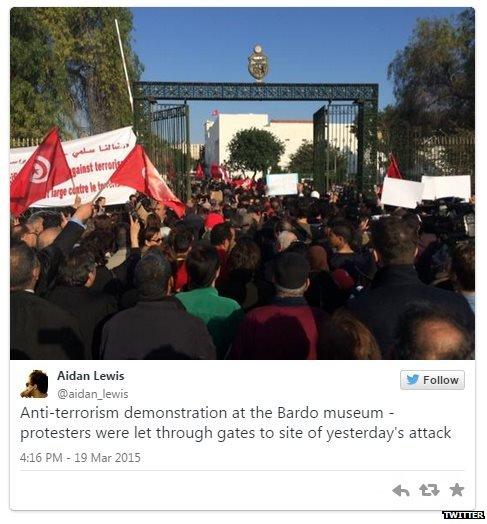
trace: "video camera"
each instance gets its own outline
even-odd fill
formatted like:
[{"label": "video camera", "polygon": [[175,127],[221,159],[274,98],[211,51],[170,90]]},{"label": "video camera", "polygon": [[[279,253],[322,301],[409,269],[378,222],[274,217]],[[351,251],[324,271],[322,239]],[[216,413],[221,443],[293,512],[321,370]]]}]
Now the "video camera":
[{"label": "video camera", "polygon": [[425,232],[433,233],[440,237],[454,241],[471,238],[475,238],[475,206],[469,203],[464,202],[457,198],[448,198],[435,201],[430,204],[424,204],[418,208],[419,210],[422,222],[422,227]]}]

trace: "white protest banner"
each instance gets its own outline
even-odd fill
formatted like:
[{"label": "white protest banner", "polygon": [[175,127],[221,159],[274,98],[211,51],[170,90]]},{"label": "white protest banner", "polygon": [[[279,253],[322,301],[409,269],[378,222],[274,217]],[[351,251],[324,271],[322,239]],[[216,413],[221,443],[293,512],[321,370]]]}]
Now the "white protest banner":
[{"label": "white protest banner", "polygon": [[298,187],[299,177],[297,173],[288,173],[286,174],[270,174],[266,176],[267,194],[269,196],[275,196],[294,195],[298,194]]},{"label": "white protest banner", "polygon": [[[109,132],[64,142],[62,144],[73,178],[53,188],[46,199],[35,202],[31,207],[57,207],[68,206],[72,204],[77,194],[83,203],[92,200],[100,190],[106,186],[102,194],[107,200],[107,204],[118,204],[126,202],[133,189],[107,182],[120,163],[135,146],[136,138],[130,126]],[[10,181],[12,181],[37,147],[10,149]]]},{"label": "white protest banner", "polygon": [[424,184],[423,196],[423,200],[435,200],[436,198],[436,193],[435,178],[437,177],[431,176],[422,176],[421,182]]},{"label": "white protest banner", "polygon": [[422,181],[425,185],[423,197],[424,200],[433,200],[450,197],[456,197],[468,201],[471,196],[471,180],[469,175],[460,175],[458,176],[423,176]]},{"label": "white protest banner", "polygon": [[418,202],[421,202],[424,188],[424,184],[419,182],[410,181],[388,177],[385,177],[384,180],[381,199],[382,204],[406,208],[412,209],[416,208]]}]

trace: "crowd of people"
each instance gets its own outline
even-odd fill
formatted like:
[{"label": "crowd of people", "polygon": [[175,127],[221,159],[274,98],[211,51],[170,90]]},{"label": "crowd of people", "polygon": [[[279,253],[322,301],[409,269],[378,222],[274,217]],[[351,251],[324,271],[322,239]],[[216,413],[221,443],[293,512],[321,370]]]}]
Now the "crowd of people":
[{"label": "crowd of people", "polygon": [[246,189],[218,181],[195,182],[192,196],[181,219],[167,206],[135,193],[124,206],[112,206],[102,196],[94,203],[75,202],[72,208],[35,211],[11,222],[10,274],[11,359],[474,359],[475,299],[475,248],[473,239],[452,239],[429,228],[419,213],[398,209],[383,209],[375,198],[363,198],[350,187],[336,188],[323,196],[305,186],[296,196],[267,197],[262,186]]}]

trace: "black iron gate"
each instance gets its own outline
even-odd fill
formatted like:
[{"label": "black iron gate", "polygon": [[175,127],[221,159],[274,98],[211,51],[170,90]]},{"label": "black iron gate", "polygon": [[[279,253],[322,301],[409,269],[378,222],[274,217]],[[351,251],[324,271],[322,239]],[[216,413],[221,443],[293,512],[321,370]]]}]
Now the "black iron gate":
[{"label": "black iron gate", "polygon": [[[211,83],[189,82],[133,82],[134,102],[134,125],[139,142],[145,145],[152,140],[153,119],[151,106],[159,101],[182,101],[195,100],[272,101],[328,101],[328,113],[319,121],[328,121],[330,127],[316,131],[322,143],[331,144],[317,152],[317,157],[325,160],[325,169],[321,168],[321,176],[323,189],[327,175],[330,180],[334,171],[337,178],[356,175],[355,181],[359,190],[365,192],[372,192],[377,179],[377,132],[378,84],[294,84],[272,83]],[[344,125],[342,134],[334,131],[334,119],[349,127],[346,132]],[[188,170],[183,177],[184,183],[178,182],[179,187],[188,185]],[[340,154],[336,151],[337,168],[333,156],[336,149],[340,150]],[[186,148],[189,152],[189,129]],[[355,143],[350,133],[356,135]],[[326,162],[328,148],[328,165]]]},{"label": "black iron gate", "polygon": [[353,181],[360,178],[359,167],[359,143],[357,129],[359,110],[359,104],[329,104],[322,107],[313,115],[314,161],[314,186],[321,192],[328,190],[332,184],[340,184]]},{"label": "black iron gate", "polygon": [[165,176],[169,184],[181,200],[185,201],[191,196],[190,167],[191,169],[189,122],[189,107],[186,103],[182,104],[151,103],[149,116],[150,128],[139,134],[138,139],[145,147],[149,156],[161,175]]}]

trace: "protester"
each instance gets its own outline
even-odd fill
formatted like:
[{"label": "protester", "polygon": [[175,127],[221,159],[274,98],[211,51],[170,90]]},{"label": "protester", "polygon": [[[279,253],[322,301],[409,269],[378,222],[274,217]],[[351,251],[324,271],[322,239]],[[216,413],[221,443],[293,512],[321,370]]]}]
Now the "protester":
[{"label": "protester", "polygon": [[202,319],[205,323],[216,347],[218,358],[225,358],[243,316],[243,312],[239,304],[232,299],[220,296],[215,286],[219,274],[220,266],[219,255],[215,247],[200,243],[193,246],[187,257],[186,263],[189,280],[189,291],[180,293],[176,295],[188,312]]},{"label": "protester", "polygon": [[372,230],[373,253],[379,268],[372,282],[371,288],[362,295],[351,300],[347,306],[372,332],[378,342],[383,358],[391,358],[395,332],[401,315],[411,302],[422,301],[450,315],[469,331],[473,333],[475,318],[467,302],[462,296],[424,284],[419,280],[413,265],[417,249],[418,233],[398,217],[387,217],[377,221]]},{"label": "protester", "polygon": [[101,355],[103,359],[212,359],[216,357],[215,349],[211,338],[202,320],[187,313],[181,304],[176,298],[169,296],[169,292],[172,286],[172,269],[170,263],[157,247],[152,249],[139,261],[135,269],[134,283],[138,293],[138,301],[135,306],[117,314],[105,324],[102,334]]},{"label": "protester", "polygon": [[320,337],[318,347],[318,358],[332,360],[377,360],[381,358],[381,354],[378,346],[372,334],[364,324],[346,310],[340,309],[334,313],[331,319],[323,323],[320,327]]},{"label": "protester", "polygon": [[220,269],[217,284],[219,287],[226,281],[228,274],[228,270],[227,266],[229,253],[234,246],[235,240],[235,231],[231,226],[229,222],[223,222],[225,223],[218,224],[213,227],[210,233],[210,242],[217,250],[220,263]]},{"label": "protester", "polygon": [[[428,215],[428,211],[381,210],[375,197],[362,197],[352,184],[333,187],[329,192],[311,196],[313,187],[303,183],[302,196],[266,197],[263,184],[234,185],[231,181],[201,180],[194,184],[183,215],[144,193],[134,193],[126,203],[115,207],[106,196],[98,209],[77,199],[72,206],[57,210],[28,211],[11,221],[12,265],[27,267],[29,275],[21,286],[13,284],[11,314],[15,331],[11,348],[17,359],[43,354],[48,358],[118,358],[351,359],[398,358],[397,334],[404,312],[418,301],[432,307],[473,341],[475,300],[474,243],[460,234],[463,221],[454,219],[457,209],[446,230],[436,215]],[[449,350],[444,340],[432,348],[421,344],[421,355],[464,355],[461,342],[458,351]],[[56,320],[59,330],[71,330],[71,337],[45,336],[44,326],[50,329],[54,321],[44,317],[49,312]],[[411,330],[416,324],[410,322],[406,338],[416,336]],[[34,299],[26,289],[35,290]],[[46,297],[52,302],[34,300]],[[25,323],[30,333],[22,332]],[[418,256],[418,246],[425,251]]]},{"label": "protester", "polygon": [[453,252],[451,263],[451,277],[457,290],[465,297],[474,314],[475,312],[475,246],[474,242],[470,241],[466,243],[458,245]]},{"label": "protester", "polygon": [[86,357],[83,339],[77,321],[61,308],[36,295],[34,291],[41,272],[41,266],[34,249],[21,242],[10,247],[10,346],[12,359],[30,359],[47,360],[82,359]]},{"label": "protester", "polygon": [[84,247],[78,247],[71,252],[61,267],[57,285],[48,295],[48,300],[71,314],[78,322],[86,350],[88,354],[87,358],[99,358],[99,351],[101,332],[104,321],[117,310],[115,297],[101,292],[96,294],[88,292],[94,283],[96,276],[96,265],[95,258],[91,252]]},{"label": "protester", "polygon": [[397,326],[395,337],[395,354],[398,359],[433,360],[461,360],[473,358],[473,341],[469,332],[450,315],[427,303],[412,304],[402,313]]},{"label": "protester", "polygon": [[189,227],[181,226],[182,227],[175,228],[169,238],[169,242],[176,256],[176,272],[174,280],[174,287],[173,285],[174,292],[185,291],[188,284],[188,275],[186,263],[186,259],[190,250],[195,237],[193,232]]},{"label": "protester", "polygon": [[316,359],[317,350],[318,330],[317,325],[326,318],[326,313],[319,309],[308,306],[303,296],[309,284],[309,278],[310,266],[306,259],[298,254],[284,252],[277,257],[274,264],[274,281],[277,293],[270,305],[265,306],[254,309],[248,313],[241,325],[232,350],[232,358],[239,359]]}]

